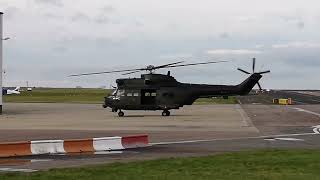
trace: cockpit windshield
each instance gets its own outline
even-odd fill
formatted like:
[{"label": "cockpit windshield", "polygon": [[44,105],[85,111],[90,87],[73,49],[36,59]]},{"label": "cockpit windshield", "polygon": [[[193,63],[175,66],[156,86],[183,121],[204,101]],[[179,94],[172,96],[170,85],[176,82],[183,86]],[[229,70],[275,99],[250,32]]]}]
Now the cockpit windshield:
[{"label": "cockpit windshield", "polygon": [[119,90],[117,87],[112,93],[111,96],[113,96],[115,98],[120,98],[120,96],[124,96],[124,90],[119,89],[121,90]]},{"label": "cockpit windshield", "polygon": [[114,89],[111,95],[114,96],[116,96],[118,89],[117,87],[116,89]]}]

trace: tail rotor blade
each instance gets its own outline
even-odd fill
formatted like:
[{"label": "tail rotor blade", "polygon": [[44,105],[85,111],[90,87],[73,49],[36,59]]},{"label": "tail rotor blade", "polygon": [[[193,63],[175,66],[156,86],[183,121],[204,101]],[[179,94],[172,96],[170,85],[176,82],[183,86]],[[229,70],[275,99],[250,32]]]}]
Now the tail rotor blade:
[{"label": "tail rotor blade", "polygon": [[256,59],[254,58],[253,57],[253,62],[252,71],[253,69],[252,73],[256,72],[255,71],[255,63]]},{"label": "tail rotor blade", "polygon": [[260,74],[264,74],[272,72],[269,70],[265,71],[264,71],[257,73]]},{"label": "tail rotor blade", "polygon": [[236,69],[246,74],[252,74],[242,69],[238,68]]},{"label": "tail rotor blade", "polygon": [[262,91],[262,88],[259,82],[257,82],[258,88],[259,86],[260,91]]}]

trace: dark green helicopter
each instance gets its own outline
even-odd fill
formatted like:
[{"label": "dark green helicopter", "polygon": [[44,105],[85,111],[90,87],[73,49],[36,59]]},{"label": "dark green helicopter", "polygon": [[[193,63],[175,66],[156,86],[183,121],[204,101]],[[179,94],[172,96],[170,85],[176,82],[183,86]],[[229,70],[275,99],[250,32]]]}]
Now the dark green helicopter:
[{"label": "dark green helicopter", "polygon": [[118,116],[122,117],[125,113],[121,110],[162,110],[162,116],[170,116],[170,109],[178,109],[186,105],[191,105],[196,99],[201,98],[216,97],[221,96],[225,98],[235,95],[247,95],[257,83],[260,90],[262,89],[258,81],[262,78],[262,74],[269,73],[270,71],[255,72],[255,58],[253,58],[252,73],[250,73],[242,69],[238,68],[238,70],[251,75],[241,83],[237,85],[214,85],[200,84],[180,83],[175,78],[170,75],[170,71],[166,74],[155,74],[154,71],[163,68],[170,68],[218,63],[227,61],[212,61],[199,63],[181,64],[183,61],[157,66],[150,65],[145,68],[133,69],[91,73],[72,75],[70,76],[79,76],[111,73],[122,72],[126,72],[124,75],[135,73],[142,71],[149,71],[149,73],[141,75],[141,78],[124,78],[116,80],[117,86],[116,88],[110,96],[106,97],[103,106],[104,108],[108,107],[112,108],[112,112],[118,112]]}]

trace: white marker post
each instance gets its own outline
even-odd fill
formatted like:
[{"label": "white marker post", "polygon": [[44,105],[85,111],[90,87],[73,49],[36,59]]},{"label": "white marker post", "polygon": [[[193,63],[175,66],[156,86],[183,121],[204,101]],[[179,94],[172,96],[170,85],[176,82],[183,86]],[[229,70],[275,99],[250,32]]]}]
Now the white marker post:
[{"label": "white marker post", "polygon": [[0,12],[0,87],[1,91],[0,96],[0,114],[2,114],[2,113],[3,97],[2,99],[3,92],[2,81],[3,71],[2,67],[3,61],[3,14],[4,13]]}]

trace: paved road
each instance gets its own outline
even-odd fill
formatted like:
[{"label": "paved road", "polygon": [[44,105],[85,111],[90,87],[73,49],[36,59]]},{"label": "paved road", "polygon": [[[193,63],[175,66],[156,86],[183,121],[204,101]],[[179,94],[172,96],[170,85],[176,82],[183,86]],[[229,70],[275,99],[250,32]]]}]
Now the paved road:
[{"label": "paved road", "polygon": [[294,104],[299,105],[316,104],[320,104],[320,96],[315,95],[315,93],[308,93],[308,91],[304,92],[305,91],[285,91],[275,90],[277,91],[273,91],[260,94],[257,95],[243,96],[238,97],[238,98],[242,104],[272,104],[274,98],[292,98]]},{"label": "paved road", "polygon": [[[244,104],[240,106],[236,105],[222,106],[194,106],[184,111],[180,111],[175,112],[177,116],[171,117],[170,121],[162,117],[153,115],[148,113],[145,117],[132,117],[122,121],[118,119],[108,119],[106,124],[111,124],[107,127],[99,127],[105,123],[101,117],[115,117],[107,112],[97,110],[94,105],[68,105],[62,108],[57,105],[50,105],[34,111],[29,111],[28,108],[34,109],[36,106],[19,106],[26,113],[17,115],[8,114],[6,119],[1,119],[2,122],[12,120],[3,124],[9,129],[2,128],[0,135],[10,139],[15,139],[23,137],[25,135],[29,137],[47,138],[51,136],[56,138],[65,137],[101,136],[114,135],[131,134],[145,132],[149,133],[153,146],[147,148],[135,149],[127,151],[103,154],[97,155],[87,154],[68,156],[60,155],[52,156],[48,155],[9,159],[0,159],[0,171],[27,171],[84,165],[117,162],[125,162],[134,160],[162,158],[186,156],[200,156],[230,151],[235,151],[252,149],[295,148],[319,148],[320,136],[315,132],[319,132],[320,126],[312,127],[320,124],[320,105],[314,105],[279,106],[273,105],[256,105]],[[89,117],[82,114],[78,116],[85,116],[79,122],[69,119],[77,108],[87,109],[88,114],[98,113],[92,119],[90,126],[90,130],[83,130],[82,127],[86,123],[85,118]],[[46,119],[42,120],[45,115],[52,119],[66,116],[66,127],[59,129],[64,121],[60,120],[53,122]],[[24,126],[30,121],[42,122],[34,129],[29,129]],[[117,126],[124,127],[123,131],[117,129]],[[203,117],[203,112],[208,111],[207,115]],[[137,130],[139,127],[144,128],[142,131]],[[130,128],[124,125],[130,123]],[[179,113],[184,113],[184,116],[180,116]],[[51,113],[50,107],[54,107]],[[148,120],[152,122],[143,122]],[[190,113],[189,117],[186,113]],[[12,129],[15,125],[16,129]],[[55,124],[55,128],[51,126]],[[44,130],[40,129],[44,126]]]},{"label": "paved road", "polygon": [[[310,135],[306,134],[300,134],[302,135],[290,136],[283,135],[282,137],[274,136],[251,138],[217,139],[214,140],[189,142],[172,142],[168,144],[163,144],[153,145],[150,147],[125,151],[117,151],[112,153],[96,155],[87,155],[89,154],[81,155],[68,156],[56,155],[47,155],[41,156],[10,159],[0,159],[0,171],[4,168],[12,168],[10,170],[15,170],[28,171],[55,168],[69,167],[90,164],[94,164],[118,162],[125,162],[137,160],[144,160],[158,158],[183,157],[190,156],[203,156],[229,151],[251,150],[256,149],[288,149],[292,148],[297,149],[316,149],[320,148],[320,134],[314,134]],[[8,169],[3,169],[7,171]]]}]

